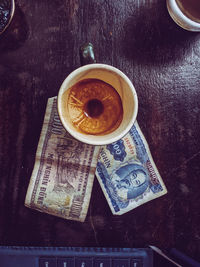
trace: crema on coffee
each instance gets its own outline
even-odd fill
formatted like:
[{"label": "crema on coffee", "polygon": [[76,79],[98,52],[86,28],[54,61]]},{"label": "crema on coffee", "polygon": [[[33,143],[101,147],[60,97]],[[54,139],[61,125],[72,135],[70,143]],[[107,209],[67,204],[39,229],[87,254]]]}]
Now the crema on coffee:
[{"label": "crema on coffee", "polygon": [[73,125],[79,132],[87,134],[96,135],[102,135],[107,134],[112,132],[118,128],[122,120],[123,116],[123,108],[121,99],[117,91],[109,84],[101,80],[97,79],[85,79],[80,81],[74,85],[68,90],[64,105],[70,120]]}]

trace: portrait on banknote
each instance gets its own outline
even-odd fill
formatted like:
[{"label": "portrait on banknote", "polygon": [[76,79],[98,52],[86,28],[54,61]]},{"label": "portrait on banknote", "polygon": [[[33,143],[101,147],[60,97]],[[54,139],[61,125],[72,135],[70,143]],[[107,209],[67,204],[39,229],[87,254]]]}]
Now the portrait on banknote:
[{"label": "portrait on banknote", "polygon": [[144,167],[140,164],[139,164],[135,162],[133,163],[128,163],[121,167],[117,168],[114,172],[111,177],[112,183],[113,185],[119,200],[123,202],[127,202],[128,200],[133,199],[138,197],[145,192],[148,187],[150,182],[148,174]]}]

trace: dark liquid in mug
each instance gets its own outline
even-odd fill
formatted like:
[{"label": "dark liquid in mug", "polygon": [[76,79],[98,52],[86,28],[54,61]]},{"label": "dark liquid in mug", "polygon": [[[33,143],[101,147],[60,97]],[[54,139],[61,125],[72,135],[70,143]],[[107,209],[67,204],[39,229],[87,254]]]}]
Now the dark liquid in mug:
[{"label": "dark liquid in mug", "polygon": [[176,0],[177,3],[179,7],[184,14],[185,15],[192,20],[197,22],[200,23],[200,0]]},{"label": "dark liquid in mug", "polygon": [[8,23],[10,19],[11,11],[11,0],[0,0],[0,33],[3,32],[4,29]]},{"label": "dark liquid in mug", "polygon": [[66,102],[66,107],[72,123],[75,128],[80,132],[93,135],[102,135],[107,134],[112,132],[119,127],[123,117],[123,111],[122,102],[120,97],[117,91],[112,86],[105,82],[101,80],[95,79],[84,79],[73,86],[69,89],[69,93],[68,98]]},{"label": "dark liquid in mug", "polygon": [[98,117],[104,112],[104,107],[103,103],[99,100],[94,98],[94,99],[89,100],[86,104],[84,108],[84,113],[85,111],[86,116],[93,118]]}]

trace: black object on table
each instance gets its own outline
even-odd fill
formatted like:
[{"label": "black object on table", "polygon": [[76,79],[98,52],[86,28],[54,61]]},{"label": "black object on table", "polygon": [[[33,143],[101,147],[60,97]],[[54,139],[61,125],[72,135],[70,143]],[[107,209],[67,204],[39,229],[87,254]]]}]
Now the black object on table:
[{"label": "black object on table", "polygon": [[153,266],[153,257],[152,250],[148,248],[137,249],[125,248],[116,248],[82,247],[0,247],[0,257],[1,267],[149,267]]}]

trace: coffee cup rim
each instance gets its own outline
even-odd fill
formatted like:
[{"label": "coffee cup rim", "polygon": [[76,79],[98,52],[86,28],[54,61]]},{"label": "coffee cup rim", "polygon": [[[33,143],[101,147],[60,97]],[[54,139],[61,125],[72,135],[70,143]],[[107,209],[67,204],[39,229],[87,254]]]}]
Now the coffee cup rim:
[{"label": "coffee cup rim", "polygon": [[172,15],[170,11],[169,13],[170,15],[174,21],[182,27],[187,30],[194,31],[200,31],[200,23],[194,21],[185,15],[180,8],[177,3],[176,0],[168,0],[167,3],[167,7],[169,11],[172,10],[181,21],[183,24],[183,25],[179,23],[175,17],[175,16]]}]

